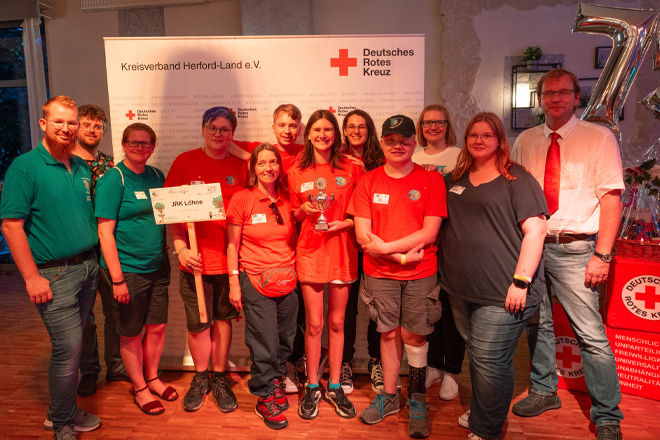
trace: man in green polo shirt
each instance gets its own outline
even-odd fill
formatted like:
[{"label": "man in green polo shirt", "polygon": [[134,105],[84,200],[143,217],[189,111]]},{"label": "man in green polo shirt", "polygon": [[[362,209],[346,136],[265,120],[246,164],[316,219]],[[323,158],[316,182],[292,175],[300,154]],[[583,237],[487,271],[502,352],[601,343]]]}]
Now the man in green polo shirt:
[{"label": "man in green polo shirt", "polygon": [[51,337],[52,353],[49,368],[50,416],[53,423],[55,439],[70,440],[76,438],[76,430],[90,431],[99,427],[102,420],[77,408],[78,365],[82,343],[82,329],[96,291],[98,275],[98,262],[93,250],[98,240],[91,195],[91,173],[84,160],[71,154],[79,125],[76,104],[70,97],[56,95],[43,106],[43,118],[38,122],[45,135],[37,148],[16,158],[7,171],[0,206],[3,232],[14,260],[25,281],[30,301],[34,303]]}]

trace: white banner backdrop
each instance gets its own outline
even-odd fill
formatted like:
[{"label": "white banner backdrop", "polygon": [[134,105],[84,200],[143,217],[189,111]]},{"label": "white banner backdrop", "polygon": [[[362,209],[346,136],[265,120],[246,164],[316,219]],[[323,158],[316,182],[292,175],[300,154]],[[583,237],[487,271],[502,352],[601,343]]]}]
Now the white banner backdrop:
[{"label": "white banner backdrop", "polygon": [[[272,113],[279,104],[290,103],[297,105],[303,113],[303,124],[313,111],[324,108],[333,111],[341,124],[344,115],[357,108],[367,111],[379,128],[386,117],[395,114],[405,114],[416,120],[424,105],[424,35],[384,35],[380,36],[316,36],[105,38],[105,47],[113,149],[117,162],[123,158],[120,141],[124,128],[134,122],[144,122],[154,129],[158,138],[158,145],[149,163],[167,173],[175,157],[180,153],[203,145],[201,126],[203,112],[210,107],[222,105],[230,108],[238,115],[238,125],[234,139],[239,140],[273,142]],[[170,312],[162,364],[166,368],[191,368],[192,362],[187,347],[185,317],[178,291],[178,271],[173,271],[170,289]],[[249,352],[244,343],[242,316],[234,324],[230,369],[246,370],[249,366]],[[367,365],[365,314],[360,310],[354,367],[360,371]]]}]

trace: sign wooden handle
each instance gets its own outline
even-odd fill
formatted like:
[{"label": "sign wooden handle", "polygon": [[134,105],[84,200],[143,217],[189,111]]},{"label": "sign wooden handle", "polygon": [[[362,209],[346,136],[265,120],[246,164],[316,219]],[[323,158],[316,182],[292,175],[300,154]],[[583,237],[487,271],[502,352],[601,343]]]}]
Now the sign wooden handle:
[{"label": "sign wooden handle", "polygon": [[[198,270],[194,270],[194,275],[200,318],[200,323],[207,323],[208,321],[202,279],[202,273]],[[187,226],[190,248],[193,255],[198,255],[198,249],[195,231],[195,224],[192,222],[188,222]]]}]

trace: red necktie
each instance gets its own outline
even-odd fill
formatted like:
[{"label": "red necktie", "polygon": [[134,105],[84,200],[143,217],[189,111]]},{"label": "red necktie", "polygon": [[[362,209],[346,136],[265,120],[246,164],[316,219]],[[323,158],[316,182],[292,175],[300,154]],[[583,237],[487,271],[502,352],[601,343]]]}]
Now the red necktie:
[{"label": "red necktie", "polygon": [[545,169],[544,184],[544,192],[548,206],[548,210],[550,215],[557,211],[559,204],[560,174],[560,148],[557,140],[560,136],[558,133],[554,132],[550,134],[552,139],[547,153]]}]

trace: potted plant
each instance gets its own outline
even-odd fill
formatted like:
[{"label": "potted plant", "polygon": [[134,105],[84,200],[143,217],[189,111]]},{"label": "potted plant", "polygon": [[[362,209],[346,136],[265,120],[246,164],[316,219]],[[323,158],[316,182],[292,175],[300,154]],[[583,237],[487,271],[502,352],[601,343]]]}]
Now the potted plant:
[{"label": "potted plant", "polygon": [[543,54],[542,49],[538,46],[528,46],[525,50],[523,54],[523,58],[525,62],[526,61],[528,69],[532,70],[536,70],[535,67],[539,64],[539,60]]}]

